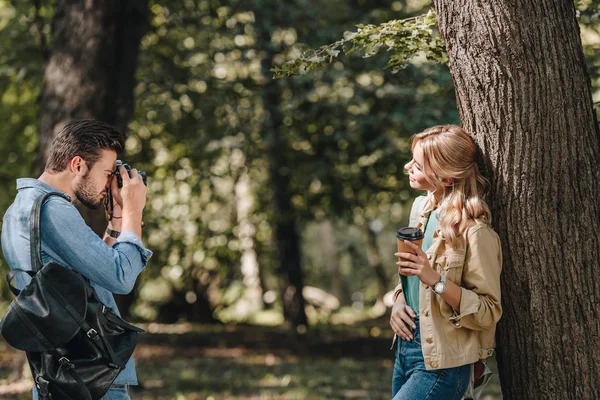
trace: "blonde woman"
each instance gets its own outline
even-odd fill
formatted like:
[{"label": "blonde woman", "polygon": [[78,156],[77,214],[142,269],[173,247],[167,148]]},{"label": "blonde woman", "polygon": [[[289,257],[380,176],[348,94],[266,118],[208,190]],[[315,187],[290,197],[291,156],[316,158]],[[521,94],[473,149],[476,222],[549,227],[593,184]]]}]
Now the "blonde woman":
[{"label": "blonde woman", "polygon": [[495,327],[502,313],[500,301],[501,250],[498,235],[490,228],[491,213],[483,198],[487,182],[480,173],[476,161],[476,145],[470,136],[458,125],[434,126],[414,136],[412,140],[412,160],[405,165],[412,188],[429,192],[424,196],[418,197],[413,204],[410,225],[421,229],[424,233],[422,249],[406,240],[415,253],[397,252],[400,282],[396,288],[390,323],[395,333],[396,353],[392,387],[393,400],[459,399],[470,394],[476,374],[479,379],[481,362],[492,354],[495,346]]}]

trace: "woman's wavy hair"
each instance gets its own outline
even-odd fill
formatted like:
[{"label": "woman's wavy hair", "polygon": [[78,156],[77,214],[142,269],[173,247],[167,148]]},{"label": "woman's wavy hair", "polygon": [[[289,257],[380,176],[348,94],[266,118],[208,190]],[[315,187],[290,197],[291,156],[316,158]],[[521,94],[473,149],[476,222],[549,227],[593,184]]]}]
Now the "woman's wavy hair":
[{"label": "woman's wavy hair", "polygon": [[[477,162],[478,154],[478,147],[470,135],[461,127],[454,125],[438,125],[413,136],[411,146],[412,151],[419,142],[424,155],[423,170],[427,180],[436,190],[428,195],[429,203],[428,210],[439,208],[438,215],[443,215],[438,227],[443,239],[454,248],[460,248],[464,246],[463,235],[473,220],[491,224],[491,212],[484,199],[490,184],[480,173]],[[435,194],[442,191],[442,196],[437,201]]]}]

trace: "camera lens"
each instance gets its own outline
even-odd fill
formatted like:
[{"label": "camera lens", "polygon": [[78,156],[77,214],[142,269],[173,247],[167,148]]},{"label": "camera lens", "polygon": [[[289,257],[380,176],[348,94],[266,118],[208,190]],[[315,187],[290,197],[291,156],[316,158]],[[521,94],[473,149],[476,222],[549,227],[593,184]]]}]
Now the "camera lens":
[{"label": "camera lens", "polygon": [[[115,174],[117,181],[118,187],[122,189],[123,183],[122,177],[121,175],[118,167],[122,165],[131,177],[131,169],[132,169],[128,164],[124,163],[120,160],[116,160],[116,169],[114,174]],[[146,172],[142,171],[138,171],[138,173],[142,178],[143,182],[147,187],[147,177]]]}]

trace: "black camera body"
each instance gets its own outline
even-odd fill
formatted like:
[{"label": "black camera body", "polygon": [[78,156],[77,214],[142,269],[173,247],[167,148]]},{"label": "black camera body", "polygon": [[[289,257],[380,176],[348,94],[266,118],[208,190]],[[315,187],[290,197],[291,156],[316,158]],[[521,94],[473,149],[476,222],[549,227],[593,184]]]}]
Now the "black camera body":
[{"label": "black camera body", "polygon": [[[115,174],[117,181],[118,187],[122,189],[123,183],[122,177],[118,167],[123,166],[128,172],[129,176],[131,176],[131,167],[127,164],[120,160],[117,160],[116,163]],[[146,172],[138,170],[138,174],[142,177],[143,182],[147,187],[147,177]]]}]

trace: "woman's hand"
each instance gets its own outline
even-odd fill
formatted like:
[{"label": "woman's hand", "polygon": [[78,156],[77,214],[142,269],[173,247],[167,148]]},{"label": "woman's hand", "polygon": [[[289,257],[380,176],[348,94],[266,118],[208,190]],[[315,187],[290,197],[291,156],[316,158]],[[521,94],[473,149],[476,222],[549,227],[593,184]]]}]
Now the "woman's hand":
[{"label": "woman's hand", "polygon": [[418,277],[425,285],[431,286],[440,281],[441,275],[432,269],[429,263],[426,253],[421,248],[410,241],[405,240],[404,243],[413,249],[416,254],[403,252],[395,253],[395,256],[402,259],[396,263],[399,267],[399,273],[402,275],[409,276],[413,275]]},{"label": "woman's hand", "polygon": [[410,328],[415,329],[416,325],[412,320],[417,317],[411,307],[407,305],[402,295],[400,296],[393,305],[390,320],[390,324],[395,333],[404,340],[412,340],[413,336]]}]

